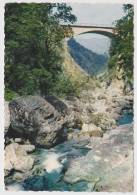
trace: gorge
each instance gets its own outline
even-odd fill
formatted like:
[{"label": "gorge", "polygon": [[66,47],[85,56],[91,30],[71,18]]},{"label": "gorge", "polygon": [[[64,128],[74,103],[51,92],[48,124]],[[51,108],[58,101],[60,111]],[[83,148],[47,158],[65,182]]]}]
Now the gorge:
[{"label": "gorge", "polygon": [[[134,112],[133,107],[134,101],[133,68],[133,56],[134,52],[133,43],[133,5],[128,4],[123,5],[124,15],[114,24],[116,33],[112,33],[112,28],[103,27],[111,31],[111,35],[114,34],[109,51],[109,55],[99,54],[86,48],[76,41],[74,31],[71,25],[75,25],[77,21],[77,17],[72,13],[72,8],[69,4],[63,3],[41,3],[37,4],[33,3],[7,3],[5,6],[5,98],[5,113],[4,118],[5,122],[4,133],[5,142],[4,145],[5,155],[4,174],[5,190],[10,191],[63,191],[86,192],[132,192],[134,189],[134,141],[133,136]],[[102,19],[105,16],[98,11],[98,17]],[[94,33],[99,33],[99,31],[94,29]],[[117,12],[113,13],[116,19]],[[94,11],[91,4],[90,8]],[[82,6],[82,15],[84,10]],[[64,23],[68,25],[63,26]]]}]

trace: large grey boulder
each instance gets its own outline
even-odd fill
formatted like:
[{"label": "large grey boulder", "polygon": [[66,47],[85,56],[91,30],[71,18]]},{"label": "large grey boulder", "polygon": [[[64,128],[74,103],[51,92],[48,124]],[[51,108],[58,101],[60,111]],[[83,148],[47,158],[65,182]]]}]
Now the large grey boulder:
[{"label": "large grey boulder", "polygon": [[64,130],[65,120],[62,113],[57,110],[55,106],[54,106],[46,100],[41,97],[37,96],[27,96],[25,97],[21,97],[14,100],[9,104],[10,108],[11,120],[11,125],[12,129],[10,133],[13,135],[11,136],[19,137],[23,137],[29,139],[31,143],[44,147],[48,148],[53,146],[65,140],[65,134]]},{"label": "large grey boulder", "polygon": [[4,134],[6,135],[8,131],[10,124],[10,115],[9,106],[9,102],[5,101],[4,104]]}]

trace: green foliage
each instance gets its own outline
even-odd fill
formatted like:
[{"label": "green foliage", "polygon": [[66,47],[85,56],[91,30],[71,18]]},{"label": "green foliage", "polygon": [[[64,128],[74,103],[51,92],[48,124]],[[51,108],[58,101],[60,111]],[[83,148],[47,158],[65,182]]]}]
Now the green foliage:
[{"label": "green foliage", "polygon": [[18,97],[19,95],[15,92],[7,88],[5,90],[5,100],[7,101],[11,101],[13,99]]},{"label": "green foliage", "polygon": [[[70,80],[69,77],[68,77],[63,74],[61,74],[58,81],[57,82],[53,89],[55,95],[62,97],[64,97],[67,93],[69,96],[73,96],[75,93],[75,95],[77,94],[77,90],[76,88]],[[51,93],[52,95],[52,90]]]},{"label": "green foliage", "polygon": [[[56,86],[56,82],[59,86],[60,75],[62,74],[62,56],[61,58],[62,41],[65,36],[64,28],[60,26],[60,22],[70,22],[72,23],[76,21],[76,17],[71,14],[71,7],[67,6],[63,2],[63,4],[52,3],[38,4],[32,3],[28,4],[24,3],[19,4],[15,3],[11,3],[5,5],[5,85],[6,89],[11,89],[9,90],[14,91],[20,95],[35,94],[45,95],[52,91],[53,94]],[[64,90],[64,94],[70,91]]]},{"label": "green foliage", "polygon": [[110,53],[111,59],[110,57],[109,66],[111,68],[118,67],[119,69],[123,69],[123,77],[124,79],[131,78],[129,79],[133,78],[133,52],[134,54],[133,41],[134,37],[133,36],[133,16],[134,14],[133,5],[127,4],[125,5],[124,6],[125,16],[120,19],[121,20],[116,21],[116,31],[117,33],[114,40],[112,42]]}]

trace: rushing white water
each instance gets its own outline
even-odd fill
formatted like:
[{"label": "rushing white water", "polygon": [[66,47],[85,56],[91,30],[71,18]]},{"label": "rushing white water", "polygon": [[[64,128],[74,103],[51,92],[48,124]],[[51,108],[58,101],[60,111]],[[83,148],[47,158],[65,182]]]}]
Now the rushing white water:
[{"label": "rushing white water", "polygon": [[50,153],[45,157],[47,158],[43,161],[42,165],[47,172],[50,173],[55,170],[61,171],[63,167],[63,165],[59,162],[58,157],[59,159],[59,155],[54,153]]}]

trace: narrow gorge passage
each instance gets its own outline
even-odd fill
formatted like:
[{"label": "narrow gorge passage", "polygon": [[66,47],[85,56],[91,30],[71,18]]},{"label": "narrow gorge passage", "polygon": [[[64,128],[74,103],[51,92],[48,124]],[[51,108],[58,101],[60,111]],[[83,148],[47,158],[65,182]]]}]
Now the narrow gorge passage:
[{"label": "narrow gorge passage", "polygon": [[5,85],[4,92],[4,126],[4,153],[5,157],[4,170],[5,191],[46,191],[103,192],[133,192],[134,188],[134,141],[133,137],[134,133],[134,112],[133,107],[134,101],[134,81],[133,74],[134,39],[133,26],[134,6],[130,4],[111,4],[107,3],[87,4],[83,2],[78,4],[69,3],[7,3],[4,8],[5,26],[5,64],[4,79]]}]

